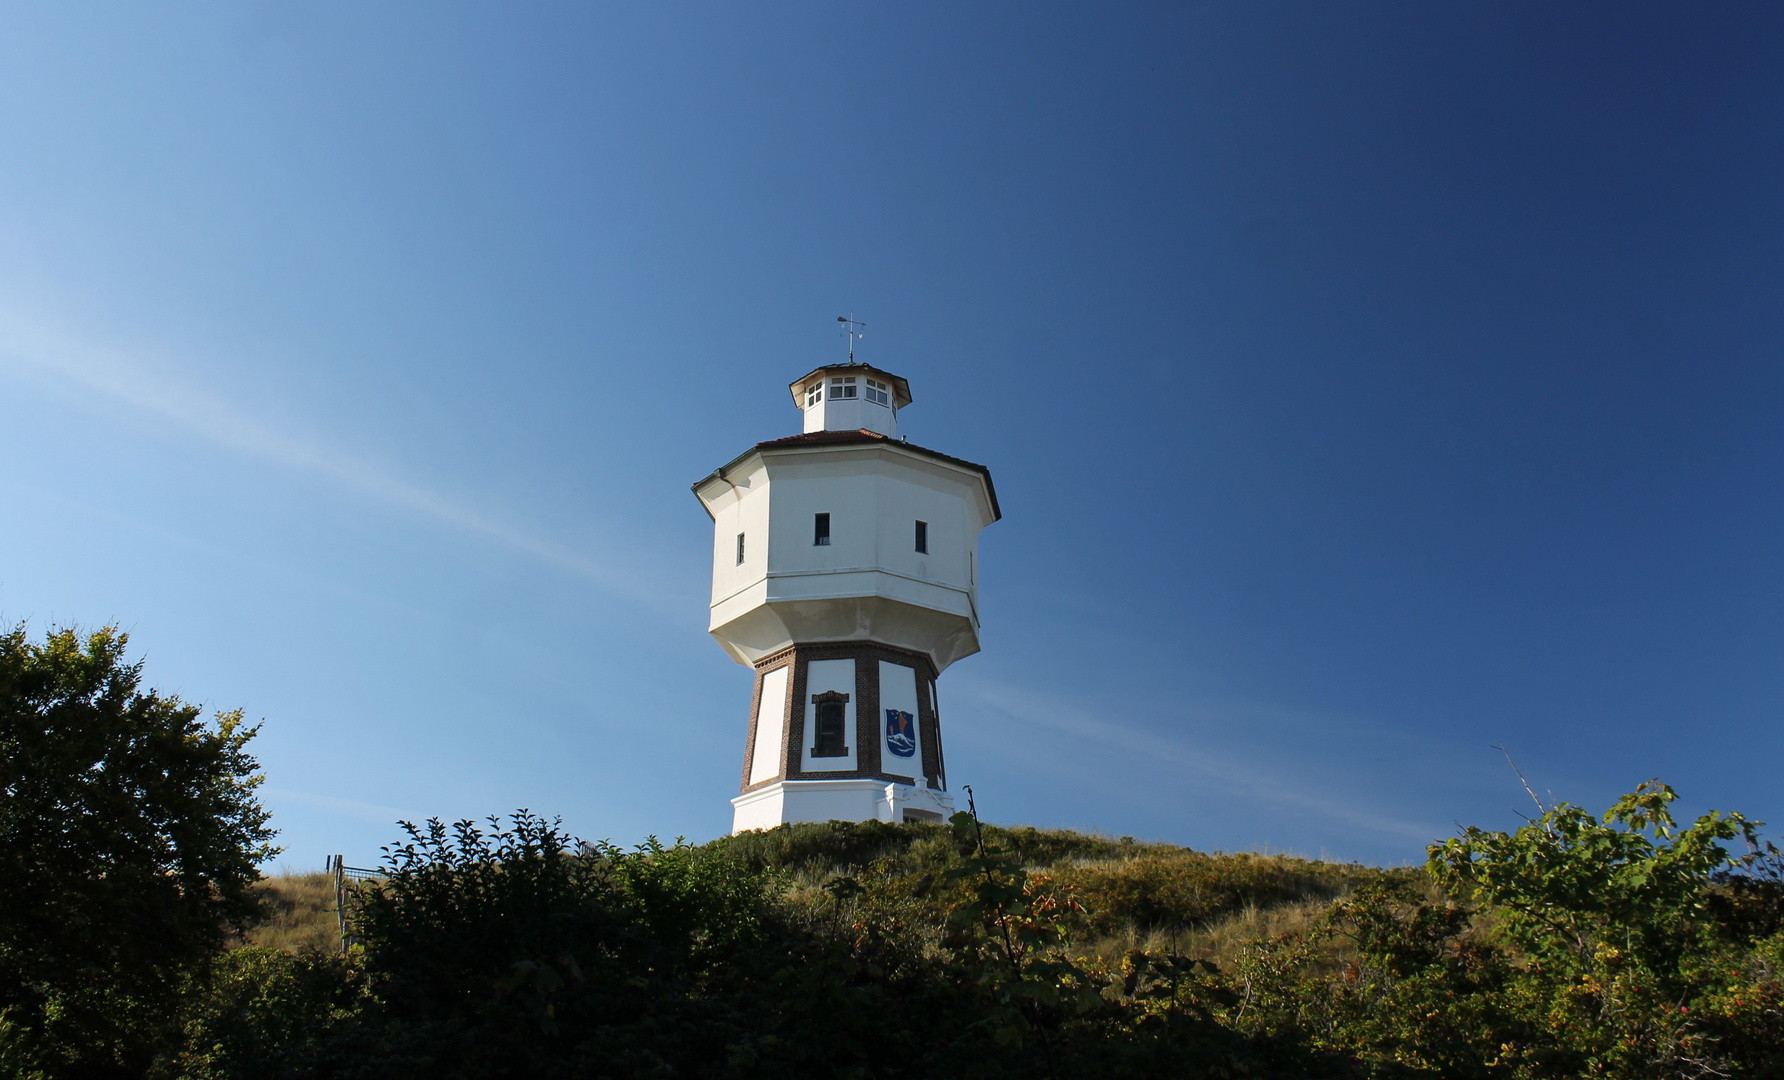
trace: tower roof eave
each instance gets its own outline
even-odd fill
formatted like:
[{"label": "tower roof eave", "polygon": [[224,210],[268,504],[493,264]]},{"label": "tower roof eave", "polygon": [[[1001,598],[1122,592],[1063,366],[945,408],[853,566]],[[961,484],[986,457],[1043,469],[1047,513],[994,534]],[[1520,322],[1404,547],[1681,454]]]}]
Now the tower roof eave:
[{"label": "tower roof eave", "polygon": [[817,431],[760,442],[690,487],[711,518],[713,513],[699,491],[713,480],[723,480],[739,465],[751,456],[765,450],[792,449],[807,447],[855,445],[880,445],[890,449],[907,451],[978,473],[983,480],[993,522],[1001,520],[1001,511],[990,472],[988,467],[865,429],[850,431]]}]

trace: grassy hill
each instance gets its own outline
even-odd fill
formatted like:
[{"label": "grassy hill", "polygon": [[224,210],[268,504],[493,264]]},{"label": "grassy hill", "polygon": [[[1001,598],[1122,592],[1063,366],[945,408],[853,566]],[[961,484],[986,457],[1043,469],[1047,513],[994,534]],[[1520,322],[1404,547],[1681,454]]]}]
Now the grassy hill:
[{"label": "grassy hill", "polygon": [[[1222,959],[1243,943],[1304,928],[1333,902],[1367,883],[1424,881],[1422,870],[1390,870],[1277,855],[1204,853],[1180,846],[1025,827],[985,826],[987,843],[1010,854],[1042,886],[1063,888],[1075,902],[1060,916],[1077,954],[1114,959],[1136,948]],[[781,875],[790,896],[809,895],[837,876],[870,875],[883,888],[912,885],[943,872],[956,856],[950,828],[939,825],[828,822],[796,825],[716,840],[705,847],[748,865]]]},{"label": "grassy hill", "polygon": [[334,952],[341,948],[335,882],[332,873],[286,873],[263,879],[259,884],[265,920],[246,931],[240,944],[269,948],[287,952]]},{"label": "grassy hill", "polygon": [[[986,826],[987,840],[1011,852],[1036,879],[1068,887],[1080,910],[1069,912],[1068,925],[1081,953],[1113,959],[1135,949],[1225,958],[1246,942],[1303,930],[1328,906],[1368,882],[1422,879],[1422,872],[1326,862],[1279,855],[1204,853],[1180,846],[1025,827]],[[825,884],[840,877],[870,873],[885,882],[915,884],[936,873],[953,857],[949,828],[937,825],[828,822],[785,826],[775,830],[718,839],[696,849],[774,876],[790,901],[815,902]],[[323,873],[286,873],[262,881],[268,919],[247,932],[242,943],[287,951],[337,951],[340,945],[333,876]]]},{"label": "grassy hill", "polygon": [[1429,869],[1385,869],[1275,855],[1209,853],[1053,829],[979,827],[964,814],[948,825],[811,823],[694,844],[578,847],[549,823],[522,813],[486,832],[468,822],[413,829],[388,877],[360,885],[348,904],[355,948],[339,954],[328,877],[296,874],[264,882],[271,919],[224,959],[185,1023],[186,1043],[167,1076],[590,1077],[914,1077],[1004,1080],[1032,1077],[1502,1077],[1555,1080],[1583,1077],[1784,1077],[1784,856],[1766,845],[1728,851],[1757,837],[1745,820],[1712,814],[1685,828],[1666,815],[1671,789],[1645,784],[1600,819],[1563,804],[1513,834],[1473,830],[1433,848]]}]

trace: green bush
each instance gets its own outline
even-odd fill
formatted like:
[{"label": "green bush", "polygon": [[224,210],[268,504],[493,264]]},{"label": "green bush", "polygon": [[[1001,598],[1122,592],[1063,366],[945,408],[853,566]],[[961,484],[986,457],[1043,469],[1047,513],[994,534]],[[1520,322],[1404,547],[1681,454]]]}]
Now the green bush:
[{"label": "green bush", "polygon": [[[1775,901],[1775,854],[1759,847],[1756,822],[1712,811],[1681,830],[1670,813],[1673,789],[1655,780],[1618,800],[1601,819],[1563,803],[1512,834],[1468,828],[1462,836],[1431,847],[1430,870],[1442,884],[1492,909],[1524,966],[1510,986],[1530,1025],[1527,1044],[1506,1049],[1507,1061],[1529,1063],[1529,1075],[1648,1076],[1739,1074],[1772,1075],[1784,1069],[1784,1029],[1777,1012],[1779,970],[1772,961],[1779,946],[1776,917],[1717,920],[1717,895],[1741,892]],[[1741,839],[1750,853],[1733,859],[1724,843]]]},{"label": "green bush", "polygon": [[206,978],[191,986],[179,1047],[156,1063],[150,1074],[156,1080],[265,1080],[312,1075],[327,1065],[328,1049],[341,1047],[343,1031],[353,1027],[372,1003],[362,965],[343,955],[308,952],[294,953],[249,946],[220,954]]},{"label": "green bush", "polygon": [[781,902],[763,872],[722,843],[703,848],[650,842],[635,850],[579,845],[548,822],[522,812],[504,829],[430,823],[390,853],[384,878],[362,887],[351,906],[352,932],[375,1000],[362,1013],[363,1024],[341,1032],[384,1076],[479,1077],[713,1075],[799,1075],[919,1057],[926,1051],[919,1023],[945,1028],[947,986],[905,940],[840,917],[840,901],[821,911]]}]

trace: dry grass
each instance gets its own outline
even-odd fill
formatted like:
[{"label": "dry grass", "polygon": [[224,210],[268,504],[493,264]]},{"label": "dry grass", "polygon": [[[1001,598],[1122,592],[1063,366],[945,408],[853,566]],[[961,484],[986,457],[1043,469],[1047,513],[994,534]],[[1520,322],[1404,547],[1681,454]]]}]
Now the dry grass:
[{"label": "dry grass", "polygon": [[1205,854],[1181,849],[1121,859],[1086,861],[1047,870],[1045,876],[1070,888],[1087,913],[1085,929],[1098,937],[1122,932],[1126,927],[1198,927],[1216,924],[1248,909],[1270,910],[1311,900],[1328,901],[1346,893],[1364,881],[1379,878],[1382,872],[1361,866],[1318,862],[1291,857],[1250,854]]},{"label": "dry grass", "polygon": [[[1049,830],[986,827],[986,841],[1022,862],[1037,883],[1069,891],[1077,909],[1062,918],[1079,955],[1091,954],[1114,963],[1133,949],[1210,959],[1226,968],[1258,943],[1305,936],[1336,901],[1369,883],[1418,877],[1417,872],[1314,860],[1287,854],[1203,853],[1172,845]],[[904,917],[912,933],[920,926],[939,940],[941,928],[931,917],[950,900],[964,901],[971,883],[947,883],[942,873],[956,858],[950,832],[938,827],[831,823],[744,834],[719,842],[726,854],[752,868],[781,870],[782,898],[820,922],[832,918],[836,903],[823,886],[841,873],[857,877],[883,903],[910,906]],[[1341,962],[1352,948],[1340,934],[1317,943],[1323,961]],[[921,894],[910,891],[921,880]]]},{"label": "dry grass", "polygon": [[246,932],[243,943],[292,952],[314,951],[335,953],[341,946],[333,875],[325,873],[286,874],[263,879],[258,886],[265,896],[266,921]]},{"label": "dry grass", "polygon": [[[1096,957],[1113,965],[1132,950],[1213,960],[1223,970],[1232,971],[1250,946],[1307,937],[1335,904],[1352,896],[1351,887],[1345,883],[1330,896],[1315,895],[1263,906],[1247,902],[1242,909],[1199,924],[1148,926],[1130,921],[1108,933],[1087,938],[1074,952],[1081,957]],[[1319,939],[1311,955],[1314,966],[1332,969],[1357,960],[1356,944],[1342,931]],[[1497,942],[1500,936],[1497,919],[1489,912],[1476,912],[1460,939],[1463,943],[1480,944]],[[1434,884],[1427,886],[1424,903],[1442,904],[1449,898]],[[1507,951],[1516,960],[1516,950]],[[1409,912],[1410,903],[1401,910]]]},{"label": "dry grass", "polygon": [[1329,908],[1331,900],[1307,899],[1260,908],[1251,904],[1226,917],[1199,926],[1146,928],[1133,923],[1085,943],[1078,954],[1098,957],[1113,964],[1133,950],[1211,959],[1225,969],[1235,963],[1246,945],[1306,934]]}]

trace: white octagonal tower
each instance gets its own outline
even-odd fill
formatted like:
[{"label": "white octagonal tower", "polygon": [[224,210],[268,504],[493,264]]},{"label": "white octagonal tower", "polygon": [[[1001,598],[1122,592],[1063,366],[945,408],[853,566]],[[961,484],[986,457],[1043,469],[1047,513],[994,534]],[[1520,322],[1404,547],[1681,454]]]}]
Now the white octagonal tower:
[{"label": "white octagonal tower", "polygon": [[854,363],[820,367],[790,385],[805,418],[803,433],[758,444],[692,487],[715,524],[710,632],[731,657],[756,673],[740,795],[734,799],[734,832],[801,820],[943,821],[954,809],[946,782],[935,681],[950,664],[979,650],[976,572],[978,533],[1001,516],[988,468],[902,441],[897,435],[897,412],[912,401],[906,380],[868,365]]}]

